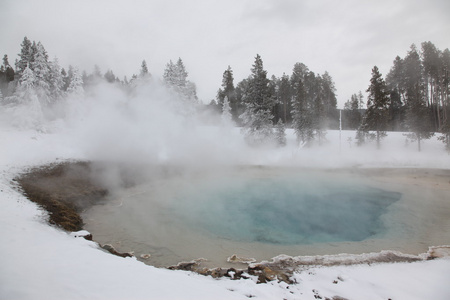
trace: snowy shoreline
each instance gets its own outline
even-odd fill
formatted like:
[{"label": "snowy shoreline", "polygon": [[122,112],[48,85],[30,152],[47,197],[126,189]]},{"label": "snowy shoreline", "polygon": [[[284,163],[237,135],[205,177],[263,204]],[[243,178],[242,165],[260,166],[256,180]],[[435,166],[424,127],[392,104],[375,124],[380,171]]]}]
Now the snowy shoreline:
[{"label": "snowy shoreline", "polygon": [[[89,232],[79,225],[84,223],[80,215],[98,202],[107,201],[107,190],[99,184],[100,180],[93,177],[93,162],[69,161],[34,167],[13,180],[19,183],[19,187],[28,199],[47,211],[49,218],[48,222],[66,231],[75,237],[83,237],[97,243],[99,247],[115,255],[122,257],[133,256],[134,251],[121,253],[111,245],[107,244],[103,245]],[[450,250],[448,246],[431,245],[426,253],[415,255],[389,250],[358,254],[349,254],[345,253],[307,256],[292,256],[281,254],[270,259],[256,262],[253,258],[247,262],[241,258],[235,261],[235,265],[226,267],[203,267],[203,259],[197,258],[190,262],[182,261],[175,265],[166,268],[173,270],[193,271],[202,275],[217,277],[232,277],[236,280],[237,276],[230,276],[228,272],[249,273],[253,275],[259,274],[258,282],[264,282],[276,278],[291,283],[290,277],[294,273],[309,267],[366,264],[396,262],[411,262],[432,259],[450,255]],[[442,178],[450,177],[445,170],[435,169],[376,169],[347,168],[343,169],[327,169],[326,172],[348,172],[376,178],[382,178],[386,181],[399,176],[409,181],[416,179],[422,186],[425,175],[429,175],[429,181],[433,182],[437,188],[442,188]],[[270,276],[263,272],[259,272],[254,270],[263,271],[267,267],[274,274]],[[289,172],[297,172],[298,168],[289,168]],[[436,181],[437,175],[440,180],[441,186]],[[131,179],[122,178],[132,184]],[[79,232],[71,232],[73,227]],[[133,176],[129,171],[123,173]],[[60,215],[67,217],[58,219]],[[415,175],[412,179],[410,173]],[[245,268],[246,263],[249,267]]]},{"label": "snowy shoreline", "polygon": [[[2,269],[0,273],[0,298],[5,299],[208,299],[247,299],[251,296],[257,299],[315,299],[317,295],[330,298],[337,296],[349,299],[448,299],[450,292],[447,281],[450,275],[450,261],[448,257],[409,263],[396,263],[346,266],[312,267],[307,271],[295,273],[292,278],[298,283],[293,285],[275,281],[264,284],[256,284],[256,278],[237,280],[215,279],[189,272],[164,270],[145,265],[134,258],[119,258],[100,251],[95,243],[74,237],[43,222],[45,213],[19,193],[12,179],[24,169],[57,161],[87,159],[85,154],[72,146],[72,142],[61,135],[44,135],[31,131],[0,131],[3,148],[0,157],[1,177],[0,184],[2,207],[0,211],[0,233],[4,239],[0,252],[2,259]],[[364,167],[412,167],[449,169],[448,155],[434,155],[429,153],[416,159],[400,155],[390,156],[383,161],[373,162],[365,160]],[[358,165],[361,160],[354,158],[352,164],[348,155],[340,158],[347,165]],[[278,160],[276,153],[268,163],[273,165]],[[443,153],[432,149],[431,153]]]}]

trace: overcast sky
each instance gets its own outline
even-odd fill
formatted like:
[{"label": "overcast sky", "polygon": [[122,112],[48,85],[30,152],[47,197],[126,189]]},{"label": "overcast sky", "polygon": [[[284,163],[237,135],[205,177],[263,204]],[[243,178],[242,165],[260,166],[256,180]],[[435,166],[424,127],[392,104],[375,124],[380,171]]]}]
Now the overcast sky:
[{"label": "overcast sky", "polygon": [[70,64],[91,73],[96,63],[104,73],[110,68],[120,78],[138,73],[142,60],[146,59],[150,73],[161,78],[167,62],[181,57],[189,73],[189,79],[196,83],[199,98],[204,102],[208,102],[215,97],[221,83],[223,71],[230,65],[234,72],[235,84],[248,76],[256,54],[260,54],[269,75],[281,76],[284,72],[290,76],[295,62],[301,62],[317,73],[329,72],[335,82],[340,107],[354,93],[367,89],[373,65],[377,65],[385,77],[397,55],[404,57],[412,42],[419,46],[422,41],[431,41],[440,49],[450,48],[450,0],[379,0],[375,1],[353,0],[346,1],[322,0],[192,0],[188,1],[162,0],[0,0],[0,55],[8,54],[11,64],[16,59],[24,36],[43,43],[51,58],[58,57],[62,66],[66,67]]}]

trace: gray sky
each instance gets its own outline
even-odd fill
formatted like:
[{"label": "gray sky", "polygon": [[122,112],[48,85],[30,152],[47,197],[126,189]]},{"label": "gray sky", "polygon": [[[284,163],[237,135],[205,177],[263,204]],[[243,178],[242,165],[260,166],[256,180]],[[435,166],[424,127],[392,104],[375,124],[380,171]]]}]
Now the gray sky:
[{"label": "gray sky", "polygon": [[62,66],[66,67],[70,64],[91,73],[95,63],[105,72],[110,69],[121,78],[138,73],[142,59],[146,60],[150,71],[154,76],[162,77],[165,65],[170,59],[174,61],[181,57],[189,73],[189,79],[197,84],[198,97],[206,103],[214,98],[221,83],[223,71],[230,65],[234,72],[235,84],[249,75],[256,53],[260,54],[269,75],[281,76],[284,72],[290,76],[295,62],[301,62],[317,73],[329,72],[335,82],[340,107],[354,93],[367,88],[373,66],[377,65],[384,76],[389,70],[396,55],[404,56],[413,42],[418,46],[424,41],[431,41],[441,50],[450,47],[450,0],[379,0],[375,1],[355,0],[308,0],[304,1],[286,0],[192,0],[188,1],[162,0],[0,0],[0,55],[8,54],[12,64],[20,50],[20,44],[26,35],[30,40],[41,41],[51,57],[58,57]]}]

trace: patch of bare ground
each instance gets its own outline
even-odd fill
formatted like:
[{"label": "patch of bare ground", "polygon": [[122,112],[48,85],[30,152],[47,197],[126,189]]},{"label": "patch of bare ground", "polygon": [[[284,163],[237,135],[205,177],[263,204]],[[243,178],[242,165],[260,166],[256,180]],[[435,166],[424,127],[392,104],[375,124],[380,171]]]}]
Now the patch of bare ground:
[{"label": "patch of bare ground", "polygon": [[78,231],[82,229],[83,221],[80,215],[82,211],[103,200],[107,194],[107,189],[98,184],[91,175],[91,167],[89,162],[64,162],[66,163],[53,164],[32,169],[15,179],[19,184],[25,195],[31,201],[36,203],[48,212],[49,216],[49,223],[60,227],[68,231]]}]

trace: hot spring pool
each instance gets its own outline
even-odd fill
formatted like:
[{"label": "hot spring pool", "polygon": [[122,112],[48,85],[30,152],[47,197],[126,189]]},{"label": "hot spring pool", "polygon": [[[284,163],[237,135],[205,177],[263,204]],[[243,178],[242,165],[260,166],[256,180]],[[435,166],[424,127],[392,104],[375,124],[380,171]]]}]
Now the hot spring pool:
[{"label": "hot spring pool", "polygon": [[237,168],[182,173],[154,178],[147,184],[136,186],[121,192],[105,204],[93,207],[83,215],[87,228],[101,244],[111,244],[120,251],[134,251],[137,257],[143,254],[152,254],[146,262],[156,266],[168,266],[198,258],[206,258],[208,267],[227,266],[226,259],[234,254],[258,260],[268,259],[280,254],[297,256],[348,253],[355,254],[385,250],[398,250],[406,253],[417,254],[426,251],[430,245],[450,244],[450,205],[446,191],[432,186],[415,185],[393,171],[311,170],[286,168],[243,167]]}]

